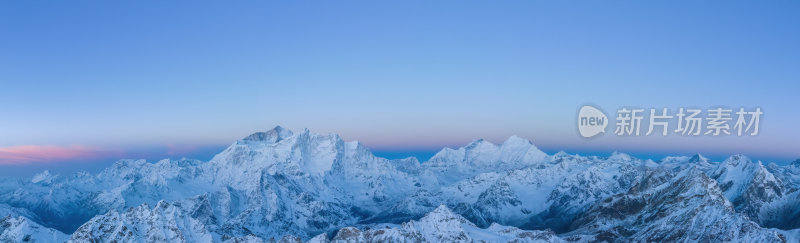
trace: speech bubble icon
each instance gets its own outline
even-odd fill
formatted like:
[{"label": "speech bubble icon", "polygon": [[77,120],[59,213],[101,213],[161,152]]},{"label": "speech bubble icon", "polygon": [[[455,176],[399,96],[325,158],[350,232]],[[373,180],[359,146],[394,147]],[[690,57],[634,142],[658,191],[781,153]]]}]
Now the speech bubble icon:
[{"label": "speech bubble icon", "polygon": [[585,105],[580,108],[578,115],[578,128],[580,135],[586,138],[588,138],[598,135],[596,134],[604,133],[609,121],[606,115],[601,111],[593,106]]}]

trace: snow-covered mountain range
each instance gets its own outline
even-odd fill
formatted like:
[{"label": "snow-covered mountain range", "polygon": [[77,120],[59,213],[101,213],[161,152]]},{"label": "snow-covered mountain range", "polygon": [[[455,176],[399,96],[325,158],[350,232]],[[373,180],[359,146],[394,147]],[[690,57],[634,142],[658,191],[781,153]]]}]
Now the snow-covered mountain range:
[{"label": "snow-covered mountain range", "polygon": [[562,152],[550,155],[538,150],[529,140],[514,136],[499,145],[480,139],[458,149],[445,148],[423,164],[413,158],[393,160],[377,157],[359,142],[345,142],[336,134],[321,135],[305,130],[296,133],[277,126],[270,131],[256,133],[237,141],[209,161],[167,159],[152,163],[142,160],[121,160],[97,174],[56,175],[45,171],[27,180],[0,178],[0,242],[398,242],[676,242],[718,242],[735,241],[758,242],[800,242],[800,160],[788,165],[765,164],[737,154],[721,162],[713,162],[700,155],[663,158],[659,161],[641,160],[619,152],[607,157],[573,155]]}]

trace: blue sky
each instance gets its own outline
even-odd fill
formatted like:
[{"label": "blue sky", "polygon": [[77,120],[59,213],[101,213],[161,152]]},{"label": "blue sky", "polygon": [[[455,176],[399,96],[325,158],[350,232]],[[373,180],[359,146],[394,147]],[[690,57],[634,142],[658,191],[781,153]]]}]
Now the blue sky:
[{"label": "blue sky", "polygon": [[[17,1],[0,4],[0,149],[57,154],[31,162],[7,163],[1,166],[6,172],[53,167],[72,169],[102,167],[120,157],[153,159],[185,156],[206,159],[238,138],[279,125],[295,130],[305,128],[322,133],[336,132],[348,140],[358,140],[384,155],[427,154],[446,146],[459,147],[479,137],[498,143],[515,134],[530,139],[547,152],[564,151],[585,154],[607,154],[614,150],[656,159],[664,155],[703,153],[719,160],[738,152],[757,159],[784,163],[800,157],[797,100],[800,59],[800,3],[793,1],[629,1],[625,2],[557,1],[398,1],[206,2],[172,1],[105,2],[100,1],[70,2]],[[576,109],[589,102],[611,112],[620,107],[762,107],[761,135],[754,137],[619,137],[609,134],[590,140],[580,138],[575,127]]]}]

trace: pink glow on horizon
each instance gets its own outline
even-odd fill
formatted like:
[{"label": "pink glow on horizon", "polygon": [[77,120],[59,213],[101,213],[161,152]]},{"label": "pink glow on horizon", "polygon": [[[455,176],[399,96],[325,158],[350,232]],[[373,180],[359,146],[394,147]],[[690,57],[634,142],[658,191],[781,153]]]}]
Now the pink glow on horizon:
[{"label": "pink glow on horizon", "polygon": [[75,161],[96,159],[115,156],[120,157],[124,154],[120,152],[104,150],[90,147],[77,145],[69,146],[50,146],[28,145],[19,145],[21,146],[0,147],[0,165],[24,164],[39,163],[49,163],[63,161]]}]

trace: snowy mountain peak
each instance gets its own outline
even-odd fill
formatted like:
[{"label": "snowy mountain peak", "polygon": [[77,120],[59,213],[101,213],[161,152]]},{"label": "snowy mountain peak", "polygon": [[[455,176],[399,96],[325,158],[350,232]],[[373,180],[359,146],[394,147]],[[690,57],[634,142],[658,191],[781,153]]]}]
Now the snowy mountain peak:
[{"label": "snowy mountain peak", "polygon": [[107,175],[111,177],[115,177],[122,176],[129,173],[134,172],[147,164],[146,160],[140,159],[141,160],[123,159],[117,161],[111,166],[103,170],[99,175]]},{"label": "snowy mountain peak", "polygon": [[430,169],[439,176],[440,182],[448,183],[475,175],[479,171],[486,172],[521,168],[546,161],[547,155],[536,147],[528,140],[516,136],[512,136],[500,145],[496,145],[488,141],[482,139],[474,140],[466,146],[456,149],[445,148],[438,152],[426,162],[421,165]]},{"label": "snowy mountain peak", "polygon": [[710,161],[709,159],[703,156],[699,153],[697,153],[689,159],[689,162],[694,163],[709,163]]},{"label": "snowy mountain peak", "polygon": [[516,135],[513,135],[504,141],[502,145],[505,146],[532,145],[532,143],[530,140],[520,137]]},{"label": "snowy mountain peak", "polygon": [[[733,155],[724,161],[711,173],[711,177],[720,181],[721,182],[725,182],[729,181],[734,182],[745,183],[760,169],[764,169],[760,162],[757,164],[751,161],[750,159],[743,155]],[[726,190],[724,183],[723,185],[723,190]]]},{"label": "snowy mountain peak", "polygon": [[742,154],[735,154],[725,160],[726,163],[733,165],[737,165],[741,162],[752,162],[749,160],[751,159],[746,156]]},{"label": "snowy mountain peak", "polygon": [[261,169],[268,169],[270,174],[279,173],[300,176],[310,174],[319,175],[330,169],[334,161],[343,157],[346,153],[347,147],[358,148],[357,144],[346,146],[344,141],[337,134],[321,135],[312,133],[305,129],[299,133],[295,133],[279,126],[270,131],[255,133],[233,144],[213,158],[210,162],[221,166],[229,173],[224,177],[235,177],[243,174],[251,174],[258,177]]},{"label": "snowy mountain peak", "polygon": [[[632,190],[627,193],[614,195],[593,206],[575,221],[575,225],[582,225],[573,232],[590,233],[595,235],[582,241],[607,242],[689,242],[693,241],[752,242],[786,242],[786,237],[775,231],[760,228],[746,217],[736,214],[731,205],[721,194],[715,182],[706,176],[696,165],[692,165],[668,180],[656,180],[642,184],[645,190]],[[698,227],[698,225],[714,225],[711,227]],[[579,236],[570,241],[581,241]]]},{"label": "snowy mountain peak", "polygon": [[467,146],[463,147],[467,150],[484,149],[489,149],[498,146],[484,139],[477,139],[470,142]]},{"label": "snowy mountain peak", "polygon": [[264,132],[257,132],[250,135],[242,139],[248,141],[264,141],[272,143],[275,143],[284,139],[292,136],[293,132],[280,126],[277,126],[271,130]]},{"label": "snowy mountain peak", "polygon": [[571,155],[562,150],[561,149],[560,151],[556,153],[551,157],[556,158],[561,158],[570,157]]},{"label": "snowy mountain peak", "polygon": [[113,210],[105,214],[96,216],[76,230],[70,240],[77,242],[135,242],[139,239],[147,239],[152,242],[212,242],[212,236],[201,222],[188,215],[176,205],[160,200],[152,210],[146,203],[140,206],[129,208],[124,213]]},{"label": "snowy mountain peak", "polygon": [[464,148],[468,150],[484,148],[501,147],[524,147],[533,145],[531,141],[527,139],[520,137],[516,135],[512,135],[501,144],[497,145],[484,139],[478,139],[474,140],[464,147]]},{"label": "snowy mountain peak", "polygon": [[611,153],[613,154],[607,159],[613,161],[625,162],[629,162],[634,160],[634,158],[629,155],[625,153],[615,151],[615,152]]},{"label": "snowy mountain peak", "polygon": [[25,217],[21,216],[16,217],[8,216],[6,217],[0,218],[0,242],[63,242],[67,240],[68,236],[56,230],[42,226]]},{"label": "snowy mountain peak", "polygon": [[756,222],[763,222],[772,216],[761,214],[761,206],[772,202],[779,198],[783,197],[786,191],[784,187],[784,183],[768,170],[760,161],[754,162],[742,155],[734,155],[719,165],[717,169],[709,176],[717,181],[726,198],[734,204],[736,210],[743,213]]},{"label": "snowy mountain peak", "polygon": [[143,160],[120,160],[97,175],[85,174],[57,177],[46,171],[29,180],[0,180],[0,219],[11,216],[0,222],[0,242],[25,240],[26,233],[40,230],[42,236],[70,237],[51,233],[50,228],[72,233],[72,241],[169,242],[257,242],[267,240],[329,242],[325,235],[338,231],[332,242],[561,242],[554,232],[518,229],[553,229],[571,242],[598,241],[760,241],[775,242],[773,226],[787,230],[796,230],[799,172],[800,160],[789,166],[763,165],[741,155],[733,156],[722,163],[710,163],[703,155],[667,157],[657,164],[617,152],[608,157],[570,155],[562,151],[549,157],[526,139],[513,135],[499,145],[480,139],[458,149],[443,149],[427,162],[420,163],[414,158],[391,160],[374,156],[366,147],[356,141],[346,142],[336,134],[315,134],[306,129],[295,133],[280,126],[269,131],[256,133],[237,141],[209,161],[165,159],[154,163]]},{"label": "snowy mountain peak", "polygon": [[800,168],[800,159],[798,159],[794,161],[790,164],[793,165],[795,167],[796,167]]},{"label": "snowy mountain peak", "polygon": [[308,243],[337,242],[456,242],[460,243],[479,242],[565,242],[550,231],[535,231],[521,230],[515,227],[502,225],[494,223],[488,228],[480,228],[470,223],[458,215],[453,213],[446,206],[441,206],[418,221],[409,221],[396,228],[385,226],[361,229],[353,227],[345,227],[340,229],[330,242],[323,234],[312,238]]},{"label": "snowy mountain peak", "polygon": [[42,172],[37,174],[32,178],[31,182],[35,183],[39,183],[50,184],[57,175],[53,175],[48,171],[50,170],[46,170]]},{"label": "snowy mountain peak", "polygon": [[438,175],[439,180],[445,184],[473,176],[478,172],[488,172],[522,168],[528,166],[540,163],[545,162],[547,155],[536,147],[528,140],[516,136],[512,136],[499,146],[482,139],[474,140],[466,146],[456,149],[447,148],[443,149],[422,165]]},{"label": "snowy mountain peak", "polygon": [[457,214],[453,212],[445,205],[440,205],[434,210],[428,213],[423,217],[419,221],[420,224],[433,226],[436,225],[448,225],[459,226],[462,224],[466,224],[471,226],[475,226],[475,225],[462,216]]}]

